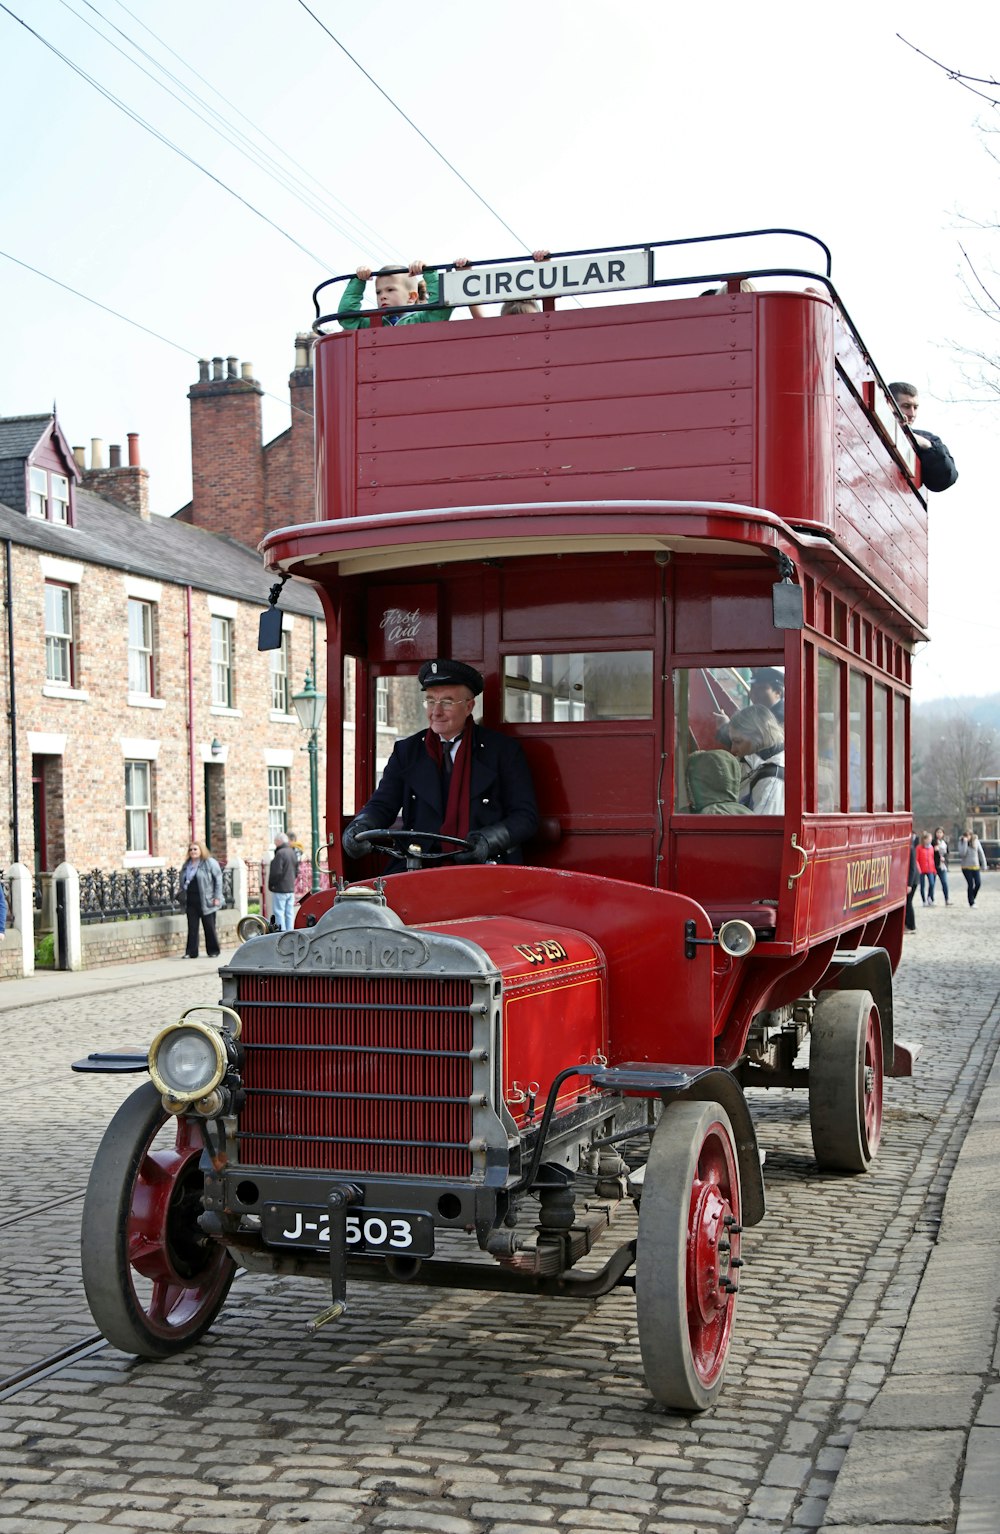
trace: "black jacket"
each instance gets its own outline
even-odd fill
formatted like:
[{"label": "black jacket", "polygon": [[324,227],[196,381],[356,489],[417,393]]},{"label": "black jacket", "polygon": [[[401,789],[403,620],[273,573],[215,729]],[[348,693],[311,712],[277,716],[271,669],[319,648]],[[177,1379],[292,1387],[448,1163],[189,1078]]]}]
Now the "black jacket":
[{"label": "black jacket", "polygon": [[[475,723],[472,730],[472,757],[470,765],[470,831],[503,824],[510,834],[510,846],[502,861],[521,862],[520,847],[537,829],[538,813],[530,773],[519,742]],[[380,784],[359,815],[374,827],[389,828],[400,815],[403,829],[428,832],[440,831],[444,813],[441,776],[425,745],[425,730],[397,742],[386,765]]]},{"label": "black jacket", "polygon": [[297,866],[297,859],[290,845],[282,844],[275,851],[270,864],[268,879],[268,889],[274,893],[292,893],[295,889]]},{"label": "black jacket", "polygon": [[[939,492],[951,487],[957,481],[958,473],[955,463],[948,449],[940,438],[920,429],[920,435],[915,436],[916,449],[921,465],[921,480],[923,487],[932,492]],[[926,439],[927,445],[921,441],[921,436]]]}]

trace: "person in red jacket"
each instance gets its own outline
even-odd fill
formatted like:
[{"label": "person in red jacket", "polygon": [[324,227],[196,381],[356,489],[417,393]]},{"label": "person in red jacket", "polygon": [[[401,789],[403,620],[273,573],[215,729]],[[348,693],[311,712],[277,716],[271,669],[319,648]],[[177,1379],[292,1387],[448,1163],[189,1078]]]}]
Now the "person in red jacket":
[{"label": "person in red jacket", "polygon": [[934,904],[936,880],[936,868],[931,833],[926,832],[921,835],[920,842],[916,849],[916,856],[922,904]]}]

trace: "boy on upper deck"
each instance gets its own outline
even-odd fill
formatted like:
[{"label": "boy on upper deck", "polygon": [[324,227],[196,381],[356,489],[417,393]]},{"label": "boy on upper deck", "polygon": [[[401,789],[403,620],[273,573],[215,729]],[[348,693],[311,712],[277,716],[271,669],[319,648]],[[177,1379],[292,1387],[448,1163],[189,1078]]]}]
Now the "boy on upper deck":
[{"label": "boy on upper deck", "polygon": [[[428,309],[417,309],[410,313],[400,312],[412,305],[427,302],[437,306],[440,278],[436,269],[426,269],[423,261],[415,259],[408,267],[386,266],[375,273],[375,298],[378,309],[397,309],[396,313],[384,314],[383,324],[391,325],[420,323],[451,319],[452,307],[441,306]],[[358,316],[357,311],[364,307],[365,286],[374,274],[369,266],[359,266],[355,277],[348,281],[338,307],[338,321],[344,329],[370,328],[370,318]]]}]

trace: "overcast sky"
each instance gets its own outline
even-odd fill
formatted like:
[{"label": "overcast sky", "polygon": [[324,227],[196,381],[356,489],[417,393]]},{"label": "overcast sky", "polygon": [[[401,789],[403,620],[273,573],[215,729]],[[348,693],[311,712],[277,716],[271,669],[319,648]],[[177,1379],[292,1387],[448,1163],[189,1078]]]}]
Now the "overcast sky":
[{"label": "overcast sky", "polygon": [[[358,62],[354,64],[296,0],[0,0],[0,107],[4,166],[0,212],[0,250],[165,337],[159,341],[0,256],[0,416],[44,412],[55,399],[69,441],[119,443],[138,431],[156,512],[170,513],[190,499],[188,395],[200,357],[237,355],[263,384],[265,438],[284,430],[295,333],[312,324],[311,288],[325,276],[394,258],[507,257],[540,244],[562,250],[774,225],[808,228],[832,246],[834,282],[886,378],[905,377],[922,388],[921,424],[943,436],[959,462],[959,485],[931,501],[931,643],[916,662],[916,698],[996,692],[1000,615],[992,574],[997,531],[997,471],[988,454],[1000,424],[1000,398],[971,383],[962,347],[1000,353],[1000,331],[972,309],[962,282],[962,243],[996,292],[1000,237],[967,222],[1000,223],[999,166],[984,147],[1000,116],[899,40],[896,31],[948,66],[984,76],[1000,74],[1000,12],[979,3],[889,5],[882,0],[823,6],[772,0],[754,8],[724,0],[707,10],[639,0],[614,8],[598,0],[549,0],[531,9],[442,1],[432,6],[309,0],[311,8]],[[283,186],[166,93],[164,84],[208,119],[279,162]],[[134,114],[131,118],[14,19],[19,17]],[[481,202],[385,99],[390,96],[478,192]],[[126,37],[174,73],[170,81]]]}]

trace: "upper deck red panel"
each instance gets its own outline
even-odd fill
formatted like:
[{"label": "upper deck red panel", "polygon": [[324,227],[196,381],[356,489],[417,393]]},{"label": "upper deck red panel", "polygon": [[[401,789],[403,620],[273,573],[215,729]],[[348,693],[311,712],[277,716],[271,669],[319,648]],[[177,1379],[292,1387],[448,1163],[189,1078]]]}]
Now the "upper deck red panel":
[{"label": "upper deck red panel", "polygon": [[382,513],[532,502],[662,501],[731,503],[765,509],[789,524],[831,537],[922,626],[926,620],[926,508],[861,402],[859,389],[872,372],[848,328],[836,323],[834,305],[823,295],[760,292],[576,309],[480,321],[368,330],[324,336],[316,347],[318,514],[323,521]]}]

